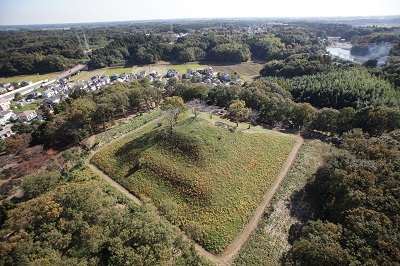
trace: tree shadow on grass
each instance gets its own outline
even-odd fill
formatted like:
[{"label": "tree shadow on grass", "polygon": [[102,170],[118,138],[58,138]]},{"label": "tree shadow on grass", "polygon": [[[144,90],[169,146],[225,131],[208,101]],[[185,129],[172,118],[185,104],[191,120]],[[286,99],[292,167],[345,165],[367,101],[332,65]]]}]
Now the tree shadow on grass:
[{"label": "tree shadow on grass", "polygon": [[305,186],[301,189],[293,192],[287,205],[289,209],[292,216],[296,218],[299,222],[292,224],[290,228],[288,237],[289,243],[293,244],[295,240],[299,239],[300,234],[302,227],[310,221],[315,220],[320,216],[320,208],[318,200],[318,189],[319,185],[320,175],[321,168],[319,168],[315,174],[313,179],[308,181]]},{"label": "tree shadow on grass", "polygon": [[127,163],[132,162],[133,165],[142,152],[148,149],[153,146],[157,143],[157,137],[159,134],[159,130],[156,130],[151,132],[143,134],[143,135],[128,142],[123,146],[118,149],[115,154],[116,158],[117,156],[121,162],[122,163]]}]

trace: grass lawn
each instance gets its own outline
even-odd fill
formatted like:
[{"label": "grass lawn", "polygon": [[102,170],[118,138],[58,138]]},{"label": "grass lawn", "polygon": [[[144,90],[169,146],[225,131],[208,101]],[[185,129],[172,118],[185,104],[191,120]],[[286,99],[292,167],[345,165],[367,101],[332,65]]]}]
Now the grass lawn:
[{"label": "grass lawn", "polygon": [[32,81],[33,83],[41,80],[50,79],[57,76],[60,73],[49,73],[51,74],[36,75],[38,74],[32,75],[26,75],[16,76],[4,78],[0,78],[0,82],[4,83],[17,82],[19,83],[23,81]]},{"label": "grass lawn", "polygon": [[246,62],[230,64],[217,63],[213,62],[207,63],[209,62],[196,63],[198,62],[179,64],[172,64],[168,62],[160,62],[156,64],[145,65],[141,66],[133,66],[133,73],[140,73],[141,71],[145,71],[149,74],[149,71],[155,71],[163,75],[167,73],[168,69],[174,69],[182,74],[186,73],[187,69],[195,69],[200,68],[205,69],[208,65],[212,67],[214,71],[219,72],[230,74],[230,75],[236,72],[245,80],[250,81],[255,77],[259,75],[259,71],[263,68],[263,64],[252,62]]},{"label": "grass lawn", "polygon": [[99,151],[92,160],[101,169],[141,199],[150,198],[164,215],[172,222],[178,225],[189,235],[208,250],[220,253],[230,244],[238,233],[245,227],[262,198],[276,177],[295,143],[294,137],[264,130],[258,134],[246,134],[242,132],[233,132],[213,125],[205,119],[190,117],[183,120],[175,127],[170,135],[165,136],[164,127],[150,126],[112,144]]},{"label": "grass lawn", "polygon": [[106,69],[104,74],[106,74],[110,76],[114,74],[118,74],[119,75],[123,73],[130,74],[128,73],[132,72],[132,67],[129,67],[125,68],[108,68]]},{"label": "grass lawn", "polygon": [[218,72],[226,73],[230,75],[236,72],[240,75],[242,79],[249,81],[250,81],[255,77],[259,75],[259,71],[263,68],[263,64],[252,62],[241,62],[243,63],[231,64],[232,65],[226,64],[210,64],[213,69]]},{"label": "grass lawn", "polygon": [[45,99],[39,99],[32,102],[25,106],[21,106],[17,104],[14,104],[14,108],[11,109],[15,112],[13,113],[19,113],[28,110],[38,110],[44,100]]},{"label": "grass lawn", "polygon": [[[106,74],[110,76],[114,74],[128,73],[133,72],[137,74],[144,70],[148,73],[151,71],[155,71],[165,76],[169,68],[170,69],[174,69],[183,75],[188,69],[206,68],[208,64],[216,71],[231,74],[235,72],[239,73],[243,80],[251,81],[255,77],[259,75],[259,72],[263,65],[255,62],[245,62],[233,64],[223,64],[209,63],[205,62],[204,64],[195,62],[191,63],[177,64],[170,64],[172,63],[162,61],[156,64],[143,65],[124,68],[106,68],[89,71],[81,71],[80,74],[71,77],[71,81],[83,80],[87,81],[93,76]],[[0,78],[0,82],[16,82],[29,81],[36,82],[41,80],[50,79],[61,73],[61,72],[57,73],[53,73],[40,75],[26,75],[3,78]]]},{"label": "grass lawn", "polygon": [[135,73],[139,73],[142,71],[146,71],[147,74],[151,71],[155,71],[160,74],[165,75],[166,75],[168,70],[170,69],[174,69],[180,73],[182,74],[186,73],[187,69],[191,69],[196,70],[197,68],[201,68],[203,69],[207,67],[207,65],[196,63],[176,64],[172,64],[168,62],[160,62],[156,64],[145,65],[141,66],[134,66],[133,68],[133,72]]},{"label": "grass lawn", "polygon": [[75,81],[82,80],[87,81],[91,79],[91,77],[95,76],[96,75],[101,76],[105,73],[106,69],[95,69],[97,70],[85,71],[81,71],[79,74],[75,75],[70,78],[70,81]]}]

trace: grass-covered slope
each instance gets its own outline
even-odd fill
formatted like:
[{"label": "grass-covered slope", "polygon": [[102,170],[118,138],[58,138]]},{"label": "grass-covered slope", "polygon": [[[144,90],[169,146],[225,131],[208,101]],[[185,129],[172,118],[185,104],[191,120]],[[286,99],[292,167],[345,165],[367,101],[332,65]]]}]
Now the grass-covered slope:
[{"label": "grass-covered slope", "polygon": [[250,134],[234,132],[211,125],[207,120],[188,118],[177,125],[169,136],[165,136],[163,129],[151,127],[121,140],[97,153],[93,160],[97,166],[140,198],[150,197],[163,213],[173,222],[179,225],[184,231],[207,249],[217,252],[222,252],[248,222],[252,214],[283,165],[295,142],[292,137],[270,133]]}]

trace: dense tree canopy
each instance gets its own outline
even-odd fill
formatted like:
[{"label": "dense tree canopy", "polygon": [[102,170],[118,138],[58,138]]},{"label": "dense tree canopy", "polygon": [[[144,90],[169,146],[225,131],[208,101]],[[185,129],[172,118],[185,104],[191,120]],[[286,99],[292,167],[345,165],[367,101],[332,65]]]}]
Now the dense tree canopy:
[{"label": "dense tree canopy", "polygon": [[371,75],[365,68],[357,67],[353,69],[332,71],[328,73],[319,73],[313,76],[308,76],[296,77],[287,81],[294,99],[302,101],[308,102],[317,107],[332,107],[338,109],[346,107],[351,107],[358,109],[368,106],[379,106],[383,105],[394,106],[398,106],[400,98],[399,92],[395,90],[392,84],[382,79]]},{"label": "dense tree canopy", "polygon": [[316,218],[321,220],[308,222],[301,230],[294,243],[289,261],[294,265],[319,265],[323,264],[336,265],[358,264],[363,265],[391,265],[400,263],[399,227],[400,197],[398,190],[400,185],[399,172],[400,141],[398,130],[377,138],[371,138],[360,130],[353,130],[343,135],[344,141],[342,147],[346,150],[340,150],[332,156],[328,162],[317,172],[315,180],[310,182],[306,189],[306,193],[315,206]]}]

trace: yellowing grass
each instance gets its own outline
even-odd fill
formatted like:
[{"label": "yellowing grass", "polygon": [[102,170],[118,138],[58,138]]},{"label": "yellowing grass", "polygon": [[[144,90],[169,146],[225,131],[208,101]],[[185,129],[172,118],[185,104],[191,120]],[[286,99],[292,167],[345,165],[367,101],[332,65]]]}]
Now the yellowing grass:
[{"label": "yellowing grass", "polygon": [[137,74],[141,72],[142,71],[146,71],[146,73],[149,73],[150,71],[154,71],[162,75],[166,75],[168,70],[170,69],[174,69],[180,73],[183,74],[187,72],[187,69],[191,69],[195,70],[199,68],[204,69],[208,66],[207,65],[196,63],[177,64],[173,64],[166,62],[158,62],[160,63],[140,66],[134,66],[133,68],[133,72]]},{"label": "yellowing grass", "polygon": [[124,73],[128,74],[132,72],[132,67],[129,67],[125,68],[110,68],[106,69],[105,74],[109,75],[110,76],[114,74],[118,74],[119,75],[123,73]]},{"label": "yellowing grass", "polygon": [[0,78],[0,82],[2,83],[6,83],[15,82],[19,83],[23,81],[28,81],[37,82],[42,80],[49,79],[56,77],[60,72],[56,73],[54,73],[39,75],[23,75],[10,77],[4,78]]},{"label": "yellowing grass", "polygon": [[259,203],[283,165],[295,142],[292,137],[267,133],[249,134],[234,132],[214,126],[204,119],[187,118],[178,124],[169,136],[165,138],[164,127],[149,127],[144,130],[108,146],[97,153],[93,160],[96,165],[140,198],[146,197],[151,198],[167,218],[181,227],[184,231],[208,250],[219,253],[223,251],[248,222]]}]

